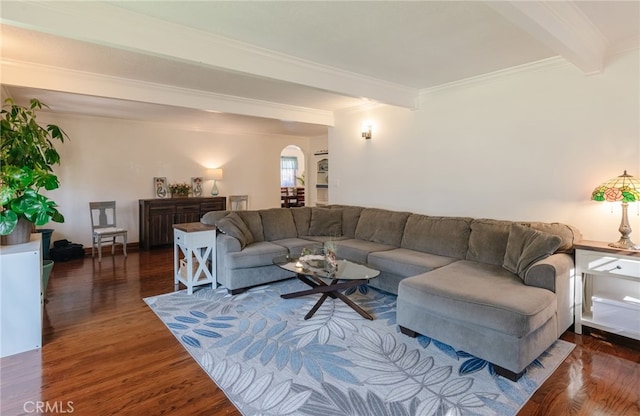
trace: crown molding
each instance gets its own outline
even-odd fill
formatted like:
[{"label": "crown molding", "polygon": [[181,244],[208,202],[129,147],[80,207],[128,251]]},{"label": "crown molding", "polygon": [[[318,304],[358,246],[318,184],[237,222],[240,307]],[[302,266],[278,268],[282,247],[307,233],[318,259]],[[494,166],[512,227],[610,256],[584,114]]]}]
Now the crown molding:
[{"label": "crown molding", "polygon": [[540,71],[545,71],[570,65],[570,63],[561,57],[553,57],[539,61],[505,69],[448,83],[420,90],[420,97],[445,92],[456,89],[489,83],[523,74],[532,73]]},{"label": "crown molding", "polygon": [[284,120],[332,126],[334,121],[332,112],[246,98],[213,93],[97,74],[24,62],[0,59],[0,83],[4,84],[115,99],[189,108],[206,111],[213,111]]},{"label": "crown molding", "polygon": [[219,68],[260,77],[298,84],[342,95],[359,98],[364,97],[389,104],[410,108],[414,106],[418,90],[286,55],[201,31],[150,17],[100,2],[57,2],[35,1],[31,2],[4,2],[2,8],[1,22],[24,28],[144,54],[159,56],[174,60]]},{"label": "crown molding", "polygon": [[629,37],[617,43],[616,47],[608,49],[606,57],[611,57],[615,56],[624,55],[640,49],[640,40],[636,37]]}]

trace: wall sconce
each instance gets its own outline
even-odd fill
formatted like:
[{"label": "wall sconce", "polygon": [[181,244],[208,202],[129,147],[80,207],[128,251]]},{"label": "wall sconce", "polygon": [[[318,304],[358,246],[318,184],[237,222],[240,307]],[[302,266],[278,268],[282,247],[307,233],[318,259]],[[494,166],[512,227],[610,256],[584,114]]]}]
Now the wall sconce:
[{"label": "wall sconce", "polygon": [[362,133],[362,137],[366,139],[371,139],[372,137],[372,129],[373,127],[371,122],[364,122],[362,125],[362,130],[361,128]]}]

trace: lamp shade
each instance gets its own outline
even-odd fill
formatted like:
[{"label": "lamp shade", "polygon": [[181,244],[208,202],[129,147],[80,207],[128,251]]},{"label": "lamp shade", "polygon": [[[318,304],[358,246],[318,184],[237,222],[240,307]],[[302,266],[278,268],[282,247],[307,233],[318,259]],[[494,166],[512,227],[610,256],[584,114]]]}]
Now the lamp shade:
[{"label": "lamp shade", "polygon": [[210,169],[209,172],[209,179],[216,180],[222,180],[223,178],[223,169],[219,168],[215,169]]},{"label": "lamp shade", "polygon": [[630,175],[628,175],[626,169],[623,174],[607,181],[595,188],[592,194],[592,200],[598,201],[617,202],[615,201],[628,202],[640,201],[640,179],[637,179]]},{"label": "lamp shade", "polygon": [[626,169],[623,174],[606,182],[595,188],[592,194],[592,200],[614,202],[621,202],[622,210],[622,218],[619,230],[621,236],[620,240],[614,243],[610,243],[609,246],[621,249],[639,250],[640,246],[632,242],[629,236],[632,230],[629,224],[627,210],[629,202],[640,201],[640,180],[636,179],[632,176],[627,174]]}]

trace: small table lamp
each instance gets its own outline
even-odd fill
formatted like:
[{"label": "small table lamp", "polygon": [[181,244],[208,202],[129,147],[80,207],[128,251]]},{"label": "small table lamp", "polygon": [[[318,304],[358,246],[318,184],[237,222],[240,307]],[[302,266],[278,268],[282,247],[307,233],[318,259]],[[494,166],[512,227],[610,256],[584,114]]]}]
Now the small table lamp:
[{"label": "small table lamp", "polygon": [[213,196],[217,196],[219,192],[217,186],[216,181],[224,179],[223,178],[223,171],[220,167],[216,169],[211,169],[209,173],[210,180],[211,179],[213,179],[213,183],[211,191],[211,195]]},{"label": "small table lamp", "polygon": [[592,200],[613,202],[622,201],[622,218],[619,230],[621,234],[620,240],[614,243],[610,243],[609,246],[619,248],[636,250],[640,250],[640,246],[635,244],[631,241],[629,236],[632,230],[629,225],[627,212],[628,206],[628,202],[640,201],[640,180],[628,175],[626,169],[623,174],[615,178],[609,180],[595,188],[592,194]]}]

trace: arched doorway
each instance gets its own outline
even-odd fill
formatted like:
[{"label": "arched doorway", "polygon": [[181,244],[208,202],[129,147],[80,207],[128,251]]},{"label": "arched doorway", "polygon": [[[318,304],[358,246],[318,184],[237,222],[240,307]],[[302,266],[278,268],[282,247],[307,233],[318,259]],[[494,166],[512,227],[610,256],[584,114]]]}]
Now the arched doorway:
[{"label": "arched doorway", "polygon": [[281,207],[294,207],[305,206],[306,202],[305,196],[306,178],[305,165],[306,167],[305,156],[301,148],[295,145],[288,145],[281,151],[280,160],[281,187],[280,191],[281,195]]}]

